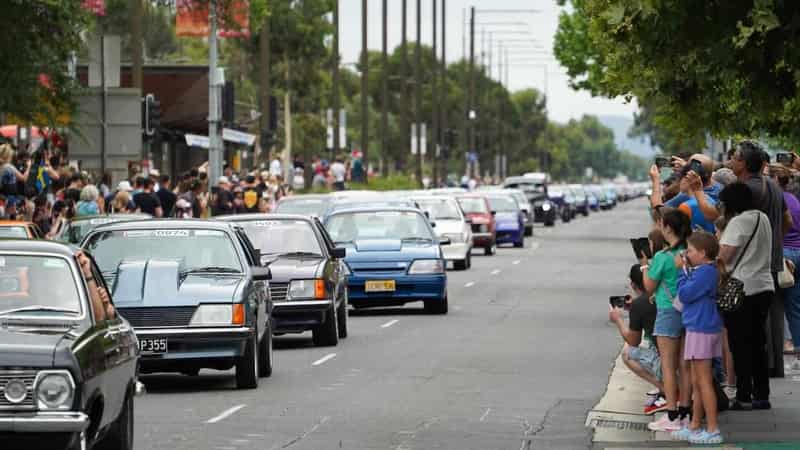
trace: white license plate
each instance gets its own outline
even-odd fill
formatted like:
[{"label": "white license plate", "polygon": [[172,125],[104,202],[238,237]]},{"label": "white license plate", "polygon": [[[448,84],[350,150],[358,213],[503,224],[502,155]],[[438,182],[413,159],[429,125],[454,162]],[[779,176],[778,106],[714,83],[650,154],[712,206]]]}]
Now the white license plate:
[{"label": "white license plate", "polygon": [[139,349],[142,354],[162,354],[167,353],[168,349],[168,343],[167,338],[145,338],[139,340]]}]

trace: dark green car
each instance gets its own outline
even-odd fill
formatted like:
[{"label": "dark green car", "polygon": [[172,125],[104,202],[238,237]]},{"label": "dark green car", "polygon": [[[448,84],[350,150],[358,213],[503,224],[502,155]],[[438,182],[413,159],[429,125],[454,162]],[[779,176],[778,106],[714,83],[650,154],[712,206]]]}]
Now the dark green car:
[{"label": "dark green car", "polygon": [[148,219],[153,216],[145,213],[127,213],[125,214],[109,214],[81,216],[73,218],[67,225],[57,238],[59,241],[71,244],[79,244],[88,233],[99,226],[111,223]]}]

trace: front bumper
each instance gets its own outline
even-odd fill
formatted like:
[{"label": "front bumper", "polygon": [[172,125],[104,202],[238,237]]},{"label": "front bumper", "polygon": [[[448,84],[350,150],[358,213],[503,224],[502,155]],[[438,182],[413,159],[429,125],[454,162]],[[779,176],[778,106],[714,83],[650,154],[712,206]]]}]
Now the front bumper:
[{"label": "front bumper", "polygon": [[535,222],[539,223],[546,222],[551,222],[555,221],[556,215],[557,214],[556,207],[552,206],[549,210],[545,211],[540,207],[535,208]]},{"label": "front bumper", "polygon": [[471,244],[463,243],[451,243],[450,245],[442,246],[442,250],[444,257],[447,261],[462,260],[466,259],[468,254],[471,250],[472,246]]},{"label": "front bumper", "polygon": [[487,233],[473,233],[473,247],[488,247],[495,244],[495,233],[485,232]]},{"label": "front bumper", "polygon": [[140,365],[142,372],[167,371],[179,371],[188,367],[214,368],[227,367],[244,354],[247,341],[251,339],[255,332],[251,327],[209,327],[207,328],[136,328],[135,332],[139,340],[153,338],[168,338],[167,353],[155,354],[141,354]]},{"label": "front bumper", "polygon": [[[348,280],[348,286],[349,302],[354,305],[368,306],[372,305],[377,306],[389,304],[401,304],[409,302],[425,300],[443,299],[446,294],[446,274],[392,276],[387,274],[366,272],[349,275]],[[365,283],[370,280],[395,280],[395,292],[365,292]]]},{"label": "front bumper", "polygon": [[273,302],[272,316],[274,327],[274,332],[281,333],[301,333],[311,329],[325,322],[327,316],[331,311],[333,307],[333,301],[329,299],[327,300],[289,301]]},{"label": "front bumper", "polygon": [[31,433],[78,433],[83,431],[89,426],[89,419],[86,414],[79,412],[33,412],[29,413],[18,413],[4,414],[0,415],[0,432]]},{"label": "front bumper", "polygon": [[524,227],[512,228],[508,228],[498,227],[497,232],[497,240],[496,238],[498,244],[509,243],[514,243],[519,242],[522,238],[522,234],[524,230]]}]

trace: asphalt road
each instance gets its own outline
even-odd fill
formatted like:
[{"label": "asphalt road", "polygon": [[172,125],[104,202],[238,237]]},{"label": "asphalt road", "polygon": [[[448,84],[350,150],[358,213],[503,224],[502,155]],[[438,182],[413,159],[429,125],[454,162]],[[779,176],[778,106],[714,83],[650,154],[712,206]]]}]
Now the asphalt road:
[{"label": "asphalt road", "polygon": [[159,375],[144,377],[147,393],[135,400],[136,449],[437,449],[462,449],[588,448],[590,436],[583,426],[585,415],[606,388],[609,372],[621,342],[606,321],[608,295],[623,295],[632,254],[627,239],[644,234],[644,200],[638,200],[549,229],[537,227],[534,238],[527,238],[525,249],[501,248],[495,257],[474,256],[472,270],[448,273],[450,312],[447,316],[424,315],[420,306],[350,313],[350,336],[334,348],[313,348],[309,334],[277,337],[273,377],[261,380],[258,390],[235,391],[231,373],[204,371],[197,377]]}]

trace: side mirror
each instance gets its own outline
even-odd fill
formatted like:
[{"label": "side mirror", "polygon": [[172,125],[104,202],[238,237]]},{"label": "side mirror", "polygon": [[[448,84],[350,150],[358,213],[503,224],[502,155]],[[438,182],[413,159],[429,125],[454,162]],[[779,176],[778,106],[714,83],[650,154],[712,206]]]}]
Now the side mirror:
[{"label": "side mirror", "polygon": [[451,239],[448,237],[440,237],[438,241],[439,245],[442,246],[451,245]]},{"label": "side mirror", "polygon": [[491,215],[494,216],[496,216],[497,212],[498,211],[493,211],[495,210],[491,211]]},{"label": "side mirror", "polygon": [[337,259],[342,259],[346,257],[346,248],[342,247],[335,247],[331,252],[333,257]]},{"label": "side mirror", "polygon": [[473,223],[473,221],[471,217],[465,217],[465,223],[469,224]]},{"label": "side mirror", "polygon": [[267,267],[254,267],[251,269],[253,273],[253,277],[255,281],[267,281],[271,280],[271,270]]},{"label": "side mirror", "polygon": [[436,227],[436,223],[434,222],[430,222],[431,227],[434,228]]}]

